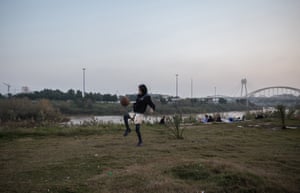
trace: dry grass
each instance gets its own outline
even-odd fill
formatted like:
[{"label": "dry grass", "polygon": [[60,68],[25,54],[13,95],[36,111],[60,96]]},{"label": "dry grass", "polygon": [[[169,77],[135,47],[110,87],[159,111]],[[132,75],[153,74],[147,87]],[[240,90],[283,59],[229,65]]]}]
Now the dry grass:
[{"label": "dry grass", "polygon": [[256,123],[244,123],[243,128],[239,128],[237,124],[222,124],[191,126],[185,130],[185,140],[176,140],[172,138],[166,128],[159,126],[146,126],[142,127],[145,145],[141,147],[135,147],[136,138],[135,133],[131,133],[127,138],[122,137],[123,130],[117,127],[105,128],[96,127],[84,128],[55,128],[48,136],[46,131],[50,131],[53,129],[37,128],[25,132],[23,129],[16,129],[11,132],[1,130],[0,147],[0,192],[106,192],[126,193],[141,192],[207,192],[299,192],[300,188],[300,130],[270,130],[272,123],[264,123],[268,128],[256,127],[258,128],[247,127],[248,124],[258,124]]}]

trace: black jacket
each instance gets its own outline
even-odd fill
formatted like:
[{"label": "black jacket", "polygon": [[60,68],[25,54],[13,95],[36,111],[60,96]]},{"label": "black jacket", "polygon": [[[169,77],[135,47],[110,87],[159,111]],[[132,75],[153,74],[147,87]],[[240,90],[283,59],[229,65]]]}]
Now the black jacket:
[{"label": "black jacket", "polygon": [[145,113],[147,106],[148,105],[154,110],[155,110],[155,106],[153,102],[152,101],[150,96],[146,94],[147,95],[137,95],[137,97],[136,101],[133,106],[133,109],[135,113],[141,113],[141,114]]}]

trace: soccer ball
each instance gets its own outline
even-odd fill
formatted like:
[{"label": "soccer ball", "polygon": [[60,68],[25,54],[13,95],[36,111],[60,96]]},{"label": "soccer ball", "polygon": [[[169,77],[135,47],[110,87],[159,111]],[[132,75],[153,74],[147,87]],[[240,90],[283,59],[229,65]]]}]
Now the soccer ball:
[{"label": "soccer ball", "polygon": [[120,98],[120,104],[125,107],[127,107],[130,103],[130,101],[128,97],[124,96],[123,96],[121,97]]}]

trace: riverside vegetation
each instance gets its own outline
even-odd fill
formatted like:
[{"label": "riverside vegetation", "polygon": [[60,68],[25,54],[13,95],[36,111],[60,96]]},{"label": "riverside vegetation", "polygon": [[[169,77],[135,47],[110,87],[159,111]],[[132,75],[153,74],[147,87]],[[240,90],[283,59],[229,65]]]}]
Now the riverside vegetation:
[{"label": "riverside vegetation", "polygon": [[[13,97],[8,99],[0,99],[0,116],[2,121],[9,120],[13,121],[18,120],[28,119],[29,116],[35,121],[42,121],[46,119],[42,116],[48,116],[47,120],[59,119],[63,117],[62,114],[67,115],[119,115],[123,114],[127,110],[123,107],[117,102],[99,102],[87,99],[61,100],[37,99],[33,100],[26,98],[19,98]],[[189,114],[206,113],[215,112],[238,111],[242,111],[247,109],[246,105],[239,103],[209,104],[197,102],[193,102],[190,100],[186,100],[180,101],[176,103],[163,103],[157,100],[155,101],[157,108],[157,113],[162,114],[173,114],[178,112],[178,109],[180,109],[180,113],[185,114]],[[250,109],[258,109],[255,106],[251,106]],[[41,112],[48,113],[45,115],[41,114]],[[52,115],[52,118],[48,117]],[[55,118],[55,113],[57,115]]]}]

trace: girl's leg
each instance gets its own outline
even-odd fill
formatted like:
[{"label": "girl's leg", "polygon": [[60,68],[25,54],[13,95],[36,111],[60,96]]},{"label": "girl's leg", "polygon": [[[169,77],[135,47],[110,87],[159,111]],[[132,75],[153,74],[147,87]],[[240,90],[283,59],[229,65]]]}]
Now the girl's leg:
[{"label": "girl's leg", "polygon": [[143,142],[142,143],[142,139],[140,131],[140,124],[136,124],[135,127],[136,125],[136,131],[138,138],[138,142],[137,146],[141,146]]},{"label": "girl's leg", "polygon": [[126,130],[124,134],[124,136],[127,136],[128,134],[129,132],[130,134],[131,130],[129,126],[129,122],[128,121],[130,118],[129,114],[125,114],[123,118],[124,118],[124,122],[125,124]]}]

